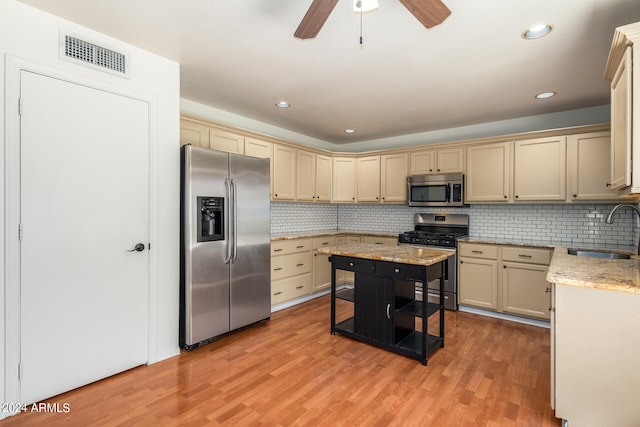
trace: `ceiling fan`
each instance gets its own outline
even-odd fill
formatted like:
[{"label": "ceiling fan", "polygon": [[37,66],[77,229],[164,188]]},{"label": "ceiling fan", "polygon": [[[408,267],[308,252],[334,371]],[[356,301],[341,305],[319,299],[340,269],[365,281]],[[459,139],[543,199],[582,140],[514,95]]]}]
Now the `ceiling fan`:
[{"label": "ceiling fan", "polygon": [[[302,39],[314,38],[319,32],[322,27],[339,0],[313,0],[313,1],[294,34],[295,37]],[[441,0],[398,0],[427,28],[431,28],[443,22],[451,13],[451,12]]]}]

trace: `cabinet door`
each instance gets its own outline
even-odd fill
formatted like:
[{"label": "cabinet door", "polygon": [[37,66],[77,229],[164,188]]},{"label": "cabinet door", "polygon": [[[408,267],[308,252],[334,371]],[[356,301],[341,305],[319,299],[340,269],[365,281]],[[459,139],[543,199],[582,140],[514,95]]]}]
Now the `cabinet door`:
[{"label": "cabinet door", "polygon": [[393,344],[393,317],[394,309],[393,280],[379,277],[362,273],[355,274],[354,303],[354,332],[358,334],[379,342]]},{"label": "cabinet door", "polygon": [[252,138],[245,138],[244,149],[244,154],[247,155],[260,158],[267,158],[272,159],[273,155],[273,144],[269,142],[264,141]]},{"label": "cabinet door", "polygon": [[498,281],[497,270],[497,260],[493,260],[470,258],[461,258],[459,262],[458,277],[458,292],[459,304],[464,305],[468,305],[493,310],[497,310],[498,306],[498,300],[497,285]]},{"label": "cabinet door", "polygon": [[335,202],[355,202],[356,198],[356,162],[354,158],[333,158],[333,181],[332,185],[333,189],[332,194],[332,200]]},{"label": "cabinet door", "polygon": [[209,127],[205,125],[181,118],[180,123],[180,145],[191,144],[194,146],[209,148]]},{"label": "cabinet door", "polygon": [[328,236],[324,237],[319,237],[313,238],[312,243],[314,251],[313,252],[313,289],[316,291],[328,288],[331,284],[331,263],[328,261],[330,254],[319,254],[316,249],[323,247],[331,246],[335,245],[337,240],[335,236]]},{"label": "cabinet door", "polygon": [[611,141],[609,132],[598,132],[585,134],[572,135],[567,138],[567,168],[569,191],[572,200],[611,200],[617,197],[610,189],[610,169]]},{"label": "cabinet door", "polygon": [[547,320],[549,319],[551,301],[550,286],[546,279],[548,266],[531,264],[507,262],[503,262],[502,277],[502,311],[508,313]]},{"label": "cabinet door", "polygon": [[467,202],[506,202],[509,200],[510,186],[510,142],[467,147],[467,172],[465,188]]},{"label": "cabinet door", "polygon": [[225,131],[215,128],[210,128],[210,148],[233,153],[244,154],[244,137],[241,135]]},{"label": "cabinet door", "polygon": [[436,154],[434,149],[425,151],[412,152],[410,156],[410,175],[426,174],[430,174],[435,172],[435,158]]},{"label": "cabinet door", "polygon": [[296,149],[281,145],[274,144],[273,172],[273,186],[272,195],[274,200],[294,200],[296,194],[295,190],[296,186]]},{"label": "cabinet door", "polygon": [[380,156],[370,156],[370,157],[357,158],[357,182],[356,186],[357,200],[363,202],[380,202]]},{"label": "cabinet door", "polygon": [[611,151],[611,189],[617,190],[631,185],[631,158],[632,136],[632,47],[628,46],[611,83],[611,132],[612,136]]},{"label": "cabinet door", "polygon": [[315,179],[315,200],[320,201],[328,202],[331,200],[332,178],[332,159],[327,156],[316,154],[316,165],[315,170],[316,174]]},{"label": "cabinet door", "polygon": [[566,137],[543,138],[531,140],[517,141],[514,146],[514,201],[560,201],[566,199]]},{"label": "cabinet door", "polygon": [[407,153],[395,154],[381,156],[381,194],[383,203],[395,203],[406,202],[407,198],[407,183],[408,161],[408,157]]},{"label": "cabinet door", "polygon": [[314,153],[302,150],[298,150],[297,157],[297,200],[310,201],[315,200],[315,186],[316,164],[316,156]]},{"label": "cabinet door", "polygon": [[446,149],[441,149],[437,150],[437,162],[436,173],[451,173],[464,172],[464,150],[463,146],[458,148]]}]

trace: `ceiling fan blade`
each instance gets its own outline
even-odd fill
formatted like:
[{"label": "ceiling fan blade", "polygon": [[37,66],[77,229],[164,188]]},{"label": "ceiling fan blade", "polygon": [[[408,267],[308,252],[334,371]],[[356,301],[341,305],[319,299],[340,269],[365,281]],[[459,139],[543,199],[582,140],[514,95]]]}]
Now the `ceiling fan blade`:
[{"label": "ceiling fan blade", "polygon": [[313,1],[294,34],[295,37],[302,39],[314,38],[317,35],[339,0],[313,0]]},{"label": "ceiling fan blade", "polygon": [[427,28],[431,28],[443,22],[451,13],[447,6],[441,0],[398,0]]}]

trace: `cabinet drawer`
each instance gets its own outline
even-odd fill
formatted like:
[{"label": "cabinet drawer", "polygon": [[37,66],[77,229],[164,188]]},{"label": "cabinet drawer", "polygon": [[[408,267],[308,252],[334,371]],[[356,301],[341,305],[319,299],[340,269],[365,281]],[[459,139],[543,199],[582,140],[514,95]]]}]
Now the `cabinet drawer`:
[{"label": "cabinet drawer", "polygon": [[462,257],[470,257],[488,259],[498,259],[498,246],[494,245],[478,244],[464,243],[460,243],[459,248],[459,255]]},{"label": "cabinet drawer", "polygon": [[334,255],[331,258],[332,263],[336,269],[340,269],[350,271],[367,273],[372,274],[375,272],[375,261],[371,260],[356,258],[343,257]]},{"label": "cabinet drawer", "polygon": [[368,236],[364,235],[366,236],[362,236],[362,243],[365,243],[381,245],[397,245],[398,241],[397,237],[370,236]]},{"label": "cabinet drawer", "polygon": [[376,264],[376,274],[380,276],[396,279],[422,281],[423,276],[425,273],[425,266],[406,264],[402,264],[390,262],[378,261]]},{"label": "cabinet drawer", "polygon": [[334,236],[328,236],[324,237],[320,237],[314,238],[312,240],[312,246],[314,250],[323,247],[336,245],[337,238]]},{"label": "cabinet drawer", "polygon": [[272,281],[271,286],[271,304],[273,305],[308,294],[312,291],[312,286],[311,273],[280,280]]},{"label": "cabinet drawer", "polygon": [[503,261],[510,261],[527,263],[547,265],[550,263],[551,257],[551,250],[543,248],[515,247],[508,246],[502,247],[502,257]]},{"label": "cabinet drawer", "polygon": [[311,252],[303,252],[301,253],[296,253],[282,256],[272,257],[271,262],[271,279],[274,280],[311,272]]},{"label": "cabinet drawer", "polygon": [[271,255],[274,256],[307,251],[311,251],[311,239],[296,239],[292,240],[280,240],[271,242]]}]

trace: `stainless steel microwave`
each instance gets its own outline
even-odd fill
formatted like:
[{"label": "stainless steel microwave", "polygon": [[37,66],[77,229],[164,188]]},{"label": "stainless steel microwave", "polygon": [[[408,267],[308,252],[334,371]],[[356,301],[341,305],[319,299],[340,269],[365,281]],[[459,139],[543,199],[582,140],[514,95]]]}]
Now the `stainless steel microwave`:
[{"label": "stainless steel microwave", "polygon": [[464,175],[461,173],[452,173],[450,174],[428,175],[414,175],[407,178],[408,191],[407,196],[409,206],[453,207],[460,206],[464,206]]}]

